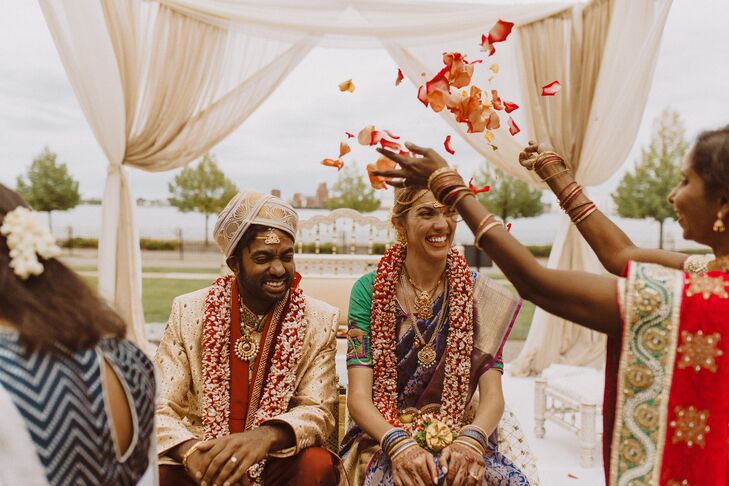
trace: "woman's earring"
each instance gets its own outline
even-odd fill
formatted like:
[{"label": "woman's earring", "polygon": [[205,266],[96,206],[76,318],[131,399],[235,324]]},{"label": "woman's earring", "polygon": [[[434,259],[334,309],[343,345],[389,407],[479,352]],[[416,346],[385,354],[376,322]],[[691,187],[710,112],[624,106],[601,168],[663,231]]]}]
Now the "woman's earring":
[{"label": "woman's earring", "polygon": [[397,233],[396,240],[397,244],[404,247],[407,246],[407,240],[406,235],[402,232],[398,231]]},{"label": "woman's earring", "polygon": [[717,213],[717,219],[714,224],[713,227],[713,231],[717,233],[722,233],[726,231],[726,227],[723,221],[723,219],[721,213]]}]

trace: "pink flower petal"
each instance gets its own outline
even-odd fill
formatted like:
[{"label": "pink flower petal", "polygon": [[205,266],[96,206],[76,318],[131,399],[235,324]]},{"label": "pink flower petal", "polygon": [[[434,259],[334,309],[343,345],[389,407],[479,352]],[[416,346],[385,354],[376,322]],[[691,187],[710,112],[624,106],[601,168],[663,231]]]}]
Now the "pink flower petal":
[{"label": "pink flower petal", "polygon": [[510,113],[520,107],[517,104],[512,102],[504,101],[503,103],[504,109],[506,113]]},{"label": "pink flower petal", "polygon": [[509,132],[512,136],[515,135],[520,132],[520,128],[519,128],[511,117],[509,117],[507,122],[509,127]]},{"label": "pink flower petal", "polygon": [[541,96],[553,96],[561,90],[561,84],[556,80],[542,87],[542,91]]},{"label": "pink flower petal", "polygon": [[402,81],[403,81],[404,77],[403,73],[402,73],[401,69],[398,68],[397,75],[395,83],[396,86],[399,86]]},{"label": "pink flower petal", "polygon": [[362,129],[357,135],[358,143],[365,146],[372,145],[372,135],[375,130],[374,126],[370,125]]},{"label": "pink flower petal", "polygon": [[453,155],[455,152],[451,145],[451,135],[448,135],[445,140],[444,143],[444,147],[447,152]]}]

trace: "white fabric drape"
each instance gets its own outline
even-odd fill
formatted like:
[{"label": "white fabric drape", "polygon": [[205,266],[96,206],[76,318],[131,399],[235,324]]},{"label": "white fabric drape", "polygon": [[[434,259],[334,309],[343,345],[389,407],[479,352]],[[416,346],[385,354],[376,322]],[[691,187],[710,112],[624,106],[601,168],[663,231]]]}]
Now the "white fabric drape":
[{"label": "white fabric drape", "polygon": [[[528,134],[544,134],[571,156],[583,185],[597,184],[610,176],[625,157],[637,130],[655,62],[654,57],[670,0],[615,0],[609,32],[606,38],[592,25],[581,35],[583,4],[573,7],[571,3],[479,4],[357,0],[163,0],[152,2],[139,0],[39,0],[74,91],[109,164],[104,200],[99,260],[99,288],[130,323],[130,338],[144,344],[141,296],[141,261],[134,215],[134,206],[126,166],[154,172],[179,168],[208,150],[241,124],[265,100],[317,42],[338,47],[385,47],[413,83],[422,84],[421,72],[435,73],[443,48],[469,50],[498,18],[515,21],[522,43],[543,44],[542,70],[537,70],[533,53],[516,49],[512,41],[498,45],[494,61],[501,56],[513,65],[521,55],[540,75],[521,82],[521,99],[516,79],[509,85],[510,98],[522,101],[517,117],[527,120]],[[481,136],[467,135],[464,128],[446,116],[452,127],[491,163],[536,186],[544,185],[515,163],[521,145],[503,130],[497,132],[495,153]],[[565,268],[586,268],[586,264],[574,261],[581,253],[579,242],[565,223],[553,250],[553,263]],[[561,79],[571,94],[546,100],[535,95],[551,70],[565,74]],[[558,49],[541,38],[540,22],[555,23],[563,28]],[[606,39],[603,57],[580,45],[584,38]],[[589,78],[588,74],[598,78],[590,93],[569,81]],[[570,109],[581,114],[570,121]]]},{"label": "white fabric drape", "polygon": [[295,42],[251,37],[188,18],[168,8],[137,1],[100,3],[83,0],[41,1],[41,6],[65,68],[83,111],[108,160],[109,166],[103,202],[102,230],[99,253],[99,290],[117,309],[129,324],[128,337],[142,345],[146,344],[142,303],[141,261],[132,194],[125,166],[151,171],[164,171],[179,167],[200,156],[241,124],[280,83],[316,43],[316,38],[303,32]]},{"label": "white fabric drape", "polygon": [[[545,84],[553,79],[569,79],[569,84],[554,98],[540,98],[535,90],[525,89],[530,99],[530,134],[540,141],[548,141],[560,152],[566,154],[579,182],[586,187],[600,184],[614,174],[623,163],[634,142],[652,81],[660,41],[671,1],[639,0],[596,0],[569,19],[565,17],[543,19],[520,29],[523,79],[524,86]],[[554,362],[576,365],[599,367],[604,365],[606,336],[573,324],[537,309],[525,346],[511,368],[515,375],[537,374]],[[603,270],[596,257],[567,217],[563,215],[548,264],[552,268],[589,271],[598,274]],[[553,48],[555,44],[563,54],[555,59]]]}]

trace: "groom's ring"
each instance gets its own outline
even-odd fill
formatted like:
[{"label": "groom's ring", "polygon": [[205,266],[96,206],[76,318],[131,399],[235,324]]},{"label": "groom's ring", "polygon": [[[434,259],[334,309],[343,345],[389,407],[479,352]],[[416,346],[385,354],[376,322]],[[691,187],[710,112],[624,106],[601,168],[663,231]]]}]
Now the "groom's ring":
[{"label": "groom's ring", "polygon": [[478,475],[473,473],[469,473],[469,476],[473,479],[478,479],[479,476]]},{"label": "groom's ring", "polygon": [[229,462],[236,463],[238,459],[237,458],[235,455],[232,455],[229,460],[231,461]]}]

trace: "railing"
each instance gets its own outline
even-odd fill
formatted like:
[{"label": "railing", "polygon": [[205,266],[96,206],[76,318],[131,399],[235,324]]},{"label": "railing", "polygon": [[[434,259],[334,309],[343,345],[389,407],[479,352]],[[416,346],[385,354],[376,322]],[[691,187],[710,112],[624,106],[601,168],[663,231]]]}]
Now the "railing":
[{"label": "railing", "polygon": [[[340,248],[346,250],[342,253],[353,255],[357,254],[359,249],[366,248],[366,255],[373,255],[375,243],[383,243],[387,248],[393,239],[393,230],[389,221],[382,220],[373,216],[368,216],[348,208],[340,208],[323,215],[318,215],[299,223],[297,242],[298,253],[304,253],[304,243],[313,239],[314,247],[314,254],[320,254],[323,243],[331,243],[331,253],[335,255],[340,253]],[[361,244],[363,234],[366,235],[366,245]]]}]

